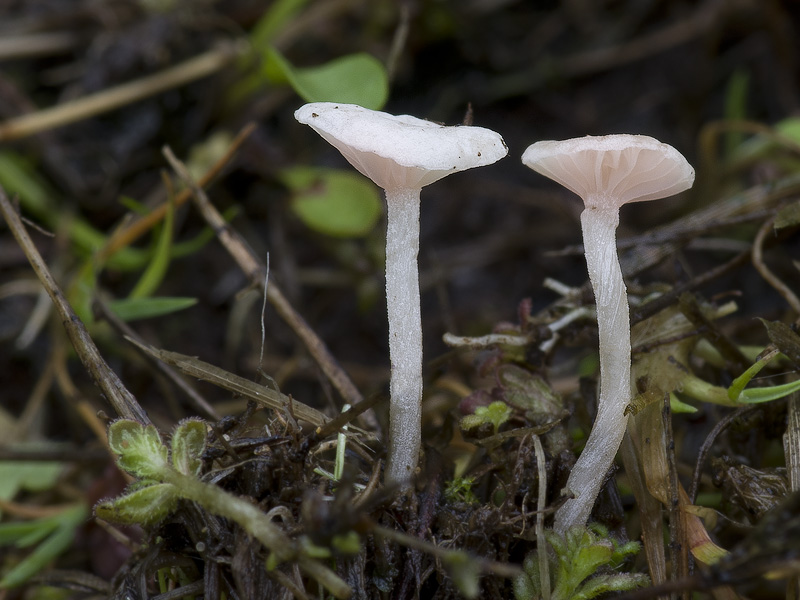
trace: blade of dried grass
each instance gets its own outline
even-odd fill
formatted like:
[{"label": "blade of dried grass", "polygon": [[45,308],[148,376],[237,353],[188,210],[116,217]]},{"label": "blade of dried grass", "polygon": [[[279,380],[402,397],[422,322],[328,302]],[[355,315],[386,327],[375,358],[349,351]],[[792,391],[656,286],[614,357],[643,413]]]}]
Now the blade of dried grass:
[{"label": "blade of dried grass", "polygon": [[324,414],[278,391],[258,384],[194,357],[187,356],[179,353],[158,349],[126,336],[127,340],[147,354],[176,368],[187,375],[200,379],[278,411],[288,411],[294,418],[306,421],[317,427],[321,427],[330,420]]}]

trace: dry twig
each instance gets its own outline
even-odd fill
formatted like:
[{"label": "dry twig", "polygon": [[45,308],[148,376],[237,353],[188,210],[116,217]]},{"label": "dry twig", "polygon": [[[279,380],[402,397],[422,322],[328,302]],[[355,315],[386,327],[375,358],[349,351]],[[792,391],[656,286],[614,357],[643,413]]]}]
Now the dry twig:
[{"label": "dry twig", "polygon": [[46,290],[62,320],[64,327],[79,357],[96,384],[103,392],[119,416],[146,424],[150,424],[150,420],[137,401],[103,359],[85,327],[68,302],[27,232],[17,212],[7,197],[4,190],[0,187],[0,209],[12,233],[25,254],[39,279]]}]

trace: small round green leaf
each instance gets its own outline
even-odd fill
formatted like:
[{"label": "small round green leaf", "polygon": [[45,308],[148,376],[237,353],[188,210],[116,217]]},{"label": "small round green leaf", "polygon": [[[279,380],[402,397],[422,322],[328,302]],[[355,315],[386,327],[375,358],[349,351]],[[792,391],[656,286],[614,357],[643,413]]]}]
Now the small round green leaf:
[{"label": "small round green leaf", "polygon": [[381,214],[382,206],[377,188],[357,173],[343,170],[305,167],[296,167],[282,171],[280,178],[292,192],[291,209],[309,228],[322,234],[343,238],[365,236],[374,228]]},{"label": "small round green leaf", "polygon": [[383,107],[388,97],[388,75],[383,65],[374,57],[365,53],[360,53],[344,56],[319,66],[304,68],[295,67],[273,47],[267,52],[267,66],[273,70],[280,70],[297,93],[308,102],[338,102],[359,105],[376,111]]}]

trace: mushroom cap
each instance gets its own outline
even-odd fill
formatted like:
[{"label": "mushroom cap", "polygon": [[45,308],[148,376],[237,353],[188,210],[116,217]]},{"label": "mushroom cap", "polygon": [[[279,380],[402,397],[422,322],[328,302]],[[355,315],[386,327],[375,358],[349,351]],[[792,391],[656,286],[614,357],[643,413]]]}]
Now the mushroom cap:
[{"label": "mushroom cap", "polygon": [[394,116],[387,113],[370,110],[357,105],[320,102],[304,105],[294,113],[299,122],[310,126],[341,153],[355,168],[384,189],[420,189],[452,173],[493,163],[506,156],[508,150],[501,136],[495,132],[484,128],[468,126],[446,126],[407,115]]},{"label": "mushroom cap", "polygon": [[529,146],[522,156],[523,163],[535,171],[552,179],[579,195],[588,207],[610,208],[627,203],[665,198],[689,189],[694,181],[694,169],[676,149],[649,136],[619,134],[603,136],[589,136],[561,141],[541,141]]}]

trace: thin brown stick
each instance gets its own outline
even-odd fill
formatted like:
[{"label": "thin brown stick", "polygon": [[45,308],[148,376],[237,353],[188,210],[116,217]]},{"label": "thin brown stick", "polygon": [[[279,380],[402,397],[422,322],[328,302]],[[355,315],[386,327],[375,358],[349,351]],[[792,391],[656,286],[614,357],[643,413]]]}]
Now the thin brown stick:
[{"label": "thin brown stick", "polygon": [[696,498],[703,466],[709,452],[717,437],[736,419],[757,409],[756,405],[740,408],[726,416],[716,424],[703,443],[698,454],[692,479],[692,483],[689,492],[689,500],[691,504],[695,503]]},{"label": "thin brown stick", "polygon": [[[276,310],[302,341],[327,378],[346,402],[354,406],[362,402],[363,397],[332,355],[324,343],[287,300],[276,283],[270,281],[267,290],[267,298]],[[203,217],[216,233],[222,243],[253,285],[261,286],[266,274],[266,267],[232,228],[226,222],[210,201],[204,191],[191,177],[183,164],[177,159],[169,148],[165,146],[163,153],[172,167],[178,175],[191,190],[197,207]]]},{"label": "thin brown stick", "polygon": [[[146,215],[133,220],[124,227],[113,234],[98,254],[98,260],[102,263],[121,249],[128,246],[150,230],[158,223],[162,221],[168,209],[168,202],[165,201]],[[199,186],[206,187],[216,178],[229,163],[240,147],[256,128],[256,123],[248,123],[237,135],[231,143],[227,151],[198,181]],[[174,208],[181,206],[191,199],[192,195],[191,189],[185,189],[176,195],[174,202]]]},{"label": "thin brown stick", "polygon": [[79,44],[81,38],[70,32],[41,32],[22,35],[4,36],[0,41],[0,61],[55,54],[70,50]]},{"label": "thin brown stick", "polygon": [[686,282],[676,285],[673,289],[652,301],[648,302],[637,308],[631,307],[631,323],[635,324],[661,311],[674,303],[682,293],[691,290],[707,283],[744,263],[750,255],[750,249],[737,255],[727,262],[703,273]]},{"label": "thin brown stick", "polygon": [[769,231],[773,229],[775,217],[774,216],[764,222],[756,236],[752,248],[752,263],[763,279],[773,287],[786,301],[790,306],[796,315],[800,315],[800,300],[788,286],[781,280],[768,268],[763,259],[763,248],[765,239]]},{"label": "thin brown stick", "polygon": [[4,190],[0,186],[0,210],[16,240],[24,252],[39,279],[46,290],[62,320],[67,333],[79,357],[96,384],[102,391],[118,415],[125,418],[132,419],[144,424],[150,424],[150,420],[135,398],[103,359],[83,323],[71,307],[30,237],[16,210],[7,197]]},{"label": "thin brown stick", "polygon": [[[195,409],[214,421],[219,421],[221,417],[213,407],[204,398],[167,364],[154,358],[151,354],[142,352],[143,356],[188,397]],[[138,343],[139,347],[145,344],[144,340],[128,325],[117,316],[113,312],[103,300],[97,298],[92,308],[119,333],[123,336],[131,339]]]},{"label": "thin brown stick", "polygon": [[53,107],[11,119],[0,124],[0,141],[8,141],[22,138],[98,115],[210,75],[222,69],[241,53],[241,46],[231,43],[227,43],[161,72],[106,90]]}]

